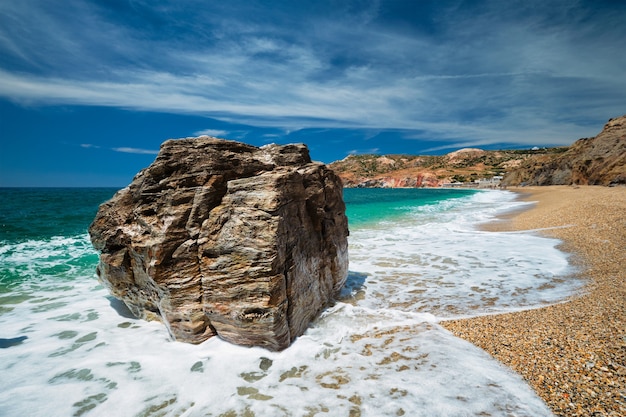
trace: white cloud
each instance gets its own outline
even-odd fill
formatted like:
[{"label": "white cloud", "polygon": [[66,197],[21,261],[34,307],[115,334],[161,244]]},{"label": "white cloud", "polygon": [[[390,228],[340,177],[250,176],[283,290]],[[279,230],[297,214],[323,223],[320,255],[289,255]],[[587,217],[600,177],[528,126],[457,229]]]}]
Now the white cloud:
[{"label": "white cloud", "polygon": [[85,149],[103,149],[122,153],[141,154],[150,155],[154,155],[158,154],[159,150],[146,149],[130,147],[119,147],[107,148],[97,145],[87,143],[83,143],[78,145]]},{"label": "white cloud", "polygon": [[194,135],[199,136],[208,136],[221,138],[225,138],[228,136],[229,132],[225,130],[211,129],[204,129],[206,130],[202,130],[194,132]]},{"label": "white cloud", "polygon": [[368,154],[377,154],[380,152],[380,148],[370,148],[368,149],[353,149],[349,151],[348,150],[348,155]]},{"label": "white cloud", "polygon": [[116,152],[126,153],[139,154],[146,154],[155,155],[159,153],[159,151],[157,150],[142,149],[138,148],[126,147],[116,147],[110,149]]},{"label": "white cloud", "polygon": [[[626,94],[626,56],[619,41],[626,32],[620,25],[620,12],[602,22],[570,20],[570,16],[583,16],[577,2],[566,2],[548,14],[542,1],[518,9],[494,0],[471,10],[447,9],[431,22],[433,33],[384,25],[379,19],[384,4],[373,3],[365,14],[348,9],[323,15],[305,16],[307,25],[281,26],[259,16],[247,22],[245,12],[268,13],[272,10],[244,5],[221,4],[221,15],[204,8],[185,22],[185,28],[197,26],[198,39],[210,39],[189,47],[183,42],[158,36],[151,41],[149,32],[139,32],[131,26],[105,18],[98,8],[72,1],[71,10],[91,23],[74,26],[69,21],[62,24],[51,7],[0,6],[0,11],[11,11],[12,25],[22,36],[15,36],[0,27],[0,49],[24,64],[29,70],[0,69],[0,97],[31,104],[74,104],[204,115],[227,122],[291,130],[310,128],[398,129],[420,132],[413,135],[416,140],[435,139],[472,145],[521,141],[530,144],[563,141],[593,133],[580,129],[588,119],[606,120],[623,112],[623,98]],[[195,135],[228,136],[237,133],[205,128]],[[545,17],[561,14],[567,17],[550,21]],[[40,72],[45,68],[53,69],[47,75]],[[176,23],[176,19],[168,14],[168,22]],[[29,18],[38,25],[27,26]]]},{"label": "white cloud", "polygon": [[156,155],[160,151],[156,150],[146,149],[130,147],[123,147],[103,148],[102,146],[86,143],[78,145],[82,148],[89,149],[103,149],[110,150],[115,152],[137,154]]}]

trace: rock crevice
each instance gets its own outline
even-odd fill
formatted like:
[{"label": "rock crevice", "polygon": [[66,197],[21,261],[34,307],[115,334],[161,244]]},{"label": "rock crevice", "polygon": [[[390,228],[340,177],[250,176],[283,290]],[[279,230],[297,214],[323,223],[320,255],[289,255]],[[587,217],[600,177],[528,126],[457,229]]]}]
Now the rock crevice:
[{"label": "rock crevice", "polygon": [[205,137],[166,141],[154,163],[136,176],[131,184],[102,205],[89,230],[93,244],[101,253],[97,271],[100,280],[140,318],[163,320],[176,340],[199,343],[216,334],[232,343],[261,346],[274,350],[286,348],[331,301],[346,281],[348,264],[347,241],[348,230],[340,178],[324,165],[312,162],[305,145],[269,146],[259,148],[237,142]]}]

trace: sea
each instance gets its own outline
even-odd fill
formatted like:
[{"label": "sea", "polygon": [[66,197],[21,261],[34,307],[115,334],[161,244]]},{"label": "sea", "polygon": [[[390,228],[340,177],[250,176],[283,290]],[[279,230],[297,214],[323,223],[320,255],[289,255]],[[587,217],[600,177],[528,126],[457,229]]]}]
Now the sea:
[{"label": "sea", "polygon": [[349,245],[350,264],[348,280],[337,300],[290,347],[280,352],[232,345],[215,337],[197,346],[173,341],[163,323],[138,320],[98,282],[95,272],[98,257],[86,231],[100,204],[114,195],[116,189],[13,189],[0,190],[0,416],[129,416],[133,417],[188,416],[244,417],[261,416],[552,416],[547,406],[520,377],[475,346],[452,335],[440,325],[443,320],[536,308],[561,302],[584,287],[557,241],[534,232],[486,232],[479,226],[508,211],[524,209],[531,203],[519,201],[515,193],[497,190],[425,189],[344,189],[350,228]]}]

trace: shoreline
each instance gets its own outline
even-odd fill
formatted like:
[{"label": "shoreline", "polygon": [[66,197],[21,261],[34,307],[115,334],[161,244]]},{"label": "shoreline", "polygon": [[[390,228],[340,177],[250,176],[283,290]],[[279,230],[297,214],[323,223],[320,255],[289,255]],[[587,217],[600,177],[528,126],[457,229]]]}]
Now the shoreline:
[{"label": "shoreline", "polygon": [[557,416],[626,416],[626,187],[574,186],[544,186],[540,187],[509,188],[509,191],[520,192],[520,200],[536,202],[532,206],[505,214],[495,222],[484,225],[484,230],[491,231],[537,230],[544,235],[561,239],[560,249],[570,255],[570,261],[578,270],[576,276],[584,278],[586,283],[581,292],[560,303],[524,311],[440,322],[442,326],[454,334],[476,345],[522,376]]}]

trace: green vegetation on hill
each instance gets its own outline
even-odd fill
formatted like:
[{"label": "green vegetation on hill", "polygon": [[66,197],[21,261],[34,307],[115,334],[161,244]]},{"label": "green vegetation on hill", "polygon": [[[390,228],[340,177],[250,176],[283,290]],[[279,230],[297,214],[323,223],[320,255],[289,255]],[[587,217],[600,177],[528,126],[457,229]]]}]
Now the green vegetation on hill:
[{"label": "green vegetation on hill", "polygon": [[567,147],[537,149],[484,151],[480,149],[464,149],[441,156],[423,155],[375,155],[369,154],[351,155],[343,160],[331,163],[330,167],[341,176],[346,186],[390,186],[418,186],[435,186],[448,182],[473,182],[479,179],[487,179],[502,175],[510,170],[519,166],[527,159],[538,155],[545,156],[560,154],[566,151]]},{"label": "green vegetation on hill", "polygon": [[[626,184],[626,115],[608,120],[601,132],[596,137],[580,139],[568,147],[539,148],[520,150],[506,150],[488,151],[472,148],[463,149],[440,156],[392,155],[351,155],[340,161],[333,162],[329,165],[342,179],[346,187],[434,187],[452,183],[474,183],[480,180],[488,186],[503,185],[570,185],[575,184],[588,185],[611,185]],[[488,180],[497,177],[503,177],[501,182]]]}]

